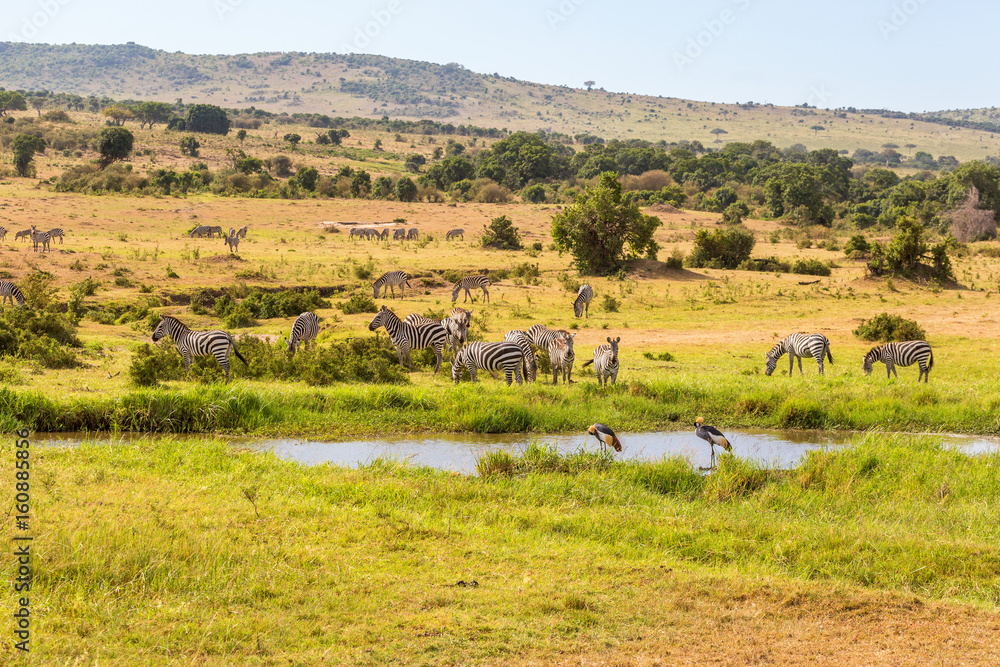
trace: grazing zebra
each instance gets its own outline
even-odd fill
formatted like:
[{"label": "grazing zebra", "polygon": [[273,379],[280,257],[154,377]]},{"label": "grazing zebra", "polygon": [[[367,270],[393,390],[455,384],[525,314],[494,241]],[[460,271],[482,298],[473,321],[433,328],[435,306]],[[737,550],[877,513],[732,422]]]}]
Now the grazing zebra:
[{"label": "grazing zebra", "polygon": [[446,234],[446,241],[450,241],[454,238],[461,237],[464,241],[464,229],[458,228],[450,230]]},{"label": "grazing zebra", "polygon": [[361,230],[356,228],[352,228],[349,233],[349,239],[352,239],[356,237],[362,236]]},{"label": "grazing zebra", "polygon": [[248,229],[248,226],[245,225],[240,228],[239,229],[236,234],[238,237],[242,239],[246,237]]},{"label": "grazing zebra", "polygon": [[213,233],[217,234],[220,237],[224,237],[225,235],[221,226],[210,226],[209,229],[210,234]]},{"label": "grazing zebra", "polygon": [[294,322],[291,331],[290,337],[285,339],[287,346],[287,352],[294,354],[299,343],[303,343],[305,349],[309,349],[317,337],[319,332],[319,321],[318,316],[311,312],[307,311],[299,315]]},{"label": "grazing zebra", "polygon": [[386,241],[389,239],[389,230],[390,229],[386,228],[378,236],[379,240]]},{"label": "grazing zebra", "polygon": [[443,348],[446,338],[446,333],[443,327],[438,323],[432,322],[427,324],[417,325],[409,324],[402,321],[388,308],[382,306],[369,325],[369,330],[374,331],[381,326],[385,327],[393,344],[396,348],[401,366],[408,366],[411,373],[413,368],[409,350],[418,350],[430,347],[434,349],[436,360],[434,374],[441,367]]},{"label": "grazing zebra", "polygon": [[61,228],[55,228],[48,231],[50,238],[54,238],[58,237],[60,239],[60,243],[63,243],[64,234],[64,230]]},{"label": "grazing zebra", "polygon": [[231,237],[236,236],[236,229],[232,227],[229,230],[228,236]]},{"label": "grazing zebra", "polygon": [[401,228],[393,230],[393,240],[406,240],[406,230]]},{"label": "grazing zebra", "polygon": [[765,374],[770,376],[776,368],[777,361],[787,352],[789,356],[790,367],[789,376],[793,375],[795,360],[798,359],[800,374],[804,374],[802,370],[802,358],[808,356],[814,357],[818,364],[820,376],[824,374],[824,355],[828,357],[830,364],[834,362],[830,349],[830,341],[822,334],[795,333],[788,336],[776,344],[766,355],[766,365]]},{"label": "grazing zebra", "polygon": [[195,227],[189,234],[189,237],[193,238],[197,236],[200,237],[210,236],[214,233],[215,227],[204,225]]},{"label": "grazing zebra", "polygon": [[568,331],[564,330],[552,330],[539,323],[530,327],[526,333],[532,345],[542,350],[548,350],[550,343],[558,337],[568,338],[570,335]]},{"label": "grazing zebra", "polygon": [[589,318],[589,303],[593,300],[594,293],[592,288],[588,283],[580,286],[577,297],[573,305],[575,317],[580,317],[586,313],[586,317]]},{"label": "grazing zebra", "polygon": [[0,306],[5,305],[6,301],[10,298],[11,306],[15,306],[15,301],[18,306],[24,305],[25,299],[22,292],[14,283],[7,280],[0,280]]},{"label": "grazing zebra", "polygon": [[6,238],[7,230],[2,226],[0,226],[0,241],[2,241]]},{"label": "grazing zebra", "polygon": [[460,280],[453,286],[452,295],[452,302],[455,303],[461,290],[465,290],[465,299],[463,299],[463,304],[471,298],[474,303],[474,298],[470,290],[478,287],[482,290],[485,300],[489,302],[489,293],[487,287],[491,285],[490,279],[483,275],[474,275],[465,277]]},{"label": "grazing zebra", "polygon": [[43,251],[50,251],[49,243],[51,238],[48,232],[38,232],[34,225],[31,228],[31,236],[34,246],[34,251],[38,252],[38,246],[42,244]]},{"label": "grazing zebra", "polygon": [[619,368],[618,345],[620,341],[620,336],[613,340],[609,337],[607,337],[608,344],[599,345],[595,350],[593,360],[589,360],[583,364],[584,368],[593,362],[600,386],[606,386],[608,379],[610,379],[612,385],[616,384]]},{"label": "grazing zebra", "polygon": [[419,235],[418,228],[410,228],[407,232],[406,236],[406,240],[417,240]]},{"label": "grazing zebra", "polygon": [[224,238],[224,244],[228,245],[231,253],[238,252],[238,248],[240,241],[240,237],[234,234]]},{"label": "grazing zebra", "polygon": [[521,348],[524,358],[524,376],[527,382],[535,382],[537,375],[537,360],[532,350],[530,341],[526,333],[521,330],[511,330],[506,333],[504,339],[507,342],[511,342],[516,344]]},{"label": "grazing zebra", "polygon": [[865,355],[863,363],[863,369],[866,375],[870,375],[873,363],[878,360],[886,364],[887,378],[891,374],[899,378],[894,366],[909,366],[916,362],[919,366],[918,383],[922,377],[926,384],[929,380],[929,372],[934,363],[931,347],[926,341],[916,340],[917,341],[894,342],[875,347]]},{"label": "grazing zebra", "polygon": [[15,241],[19,239],[30,240],[31,231],[30,227],[29,229],[22,230],[15,233]]},{"label": "grazing zebra", "polygon": [[391,290],[392,299],[394,297],[394,288],[396,285],[400,286],[402,300],[403,296],[403,285],[413,288],[409,284],[407,275],[404,271],[398,270],[396,271],[390,271],[385,273],[373,283],[374,294],[374,298],[379,298],[379,290],[382,289],[382,296],[384,299],[384,292]]},{"label": "grazing zebra", "polygon": [[557,384],[558,373],[561,369],[564,383],[571,383],[571,378],[572,366],[575,359],[575,354],[573,344],[573,340],[576,334],[575,333],[565,337],[557,337],[548,345],[550,366],[553,373],[553,384]]},{"label": "grazing zebra", "polygon": [[452,378],[457,385],[461,379],[461,371],[463,366],[468,369],[472,382],[478,382],[477,369],[492,371],[504,370],[507,386],[511,385],[514,378],[518,384],[524,384],[521,369],[524,362],[524,357],[521,347],[515,343],[507,342],[486,343],[482,342],[473,342],[461,350],[456,356],[452,364]]},{"label": "grazing zebra", "polygon": [[166,336],[170,335],[180,351],[185,364],[185,371],[189,370],[193,358],[211,355],[215,357],[225,372],[227,384],[230,378],[229,353],[230,349],[245,365],[249,366],[248,362],[240,354],[232,337],[228,332],[217,330],[200,332],[191,330],[176,318],[171,316],[161,315],[161,320],[151,336],[154,343]]},{"label": "grazing zebra", "polygon": [[454,355],[458,352],[464,344],[467,338],[467,331],[468,323],[462,320],[449,317],[439,320],[432,319],[416,313],[410,313],[404,320],[405,323],[417,326],[432,324],[439,324],[445,329],[446,335],[446,342]]}]

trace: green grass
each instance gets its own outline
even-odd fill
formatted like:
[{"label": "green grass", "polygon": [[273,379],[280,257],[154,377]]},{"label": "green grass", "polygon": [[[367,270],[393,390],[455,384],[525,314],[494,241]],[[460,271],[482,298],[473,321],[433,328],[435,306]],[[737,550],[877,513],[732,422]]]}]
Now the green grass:
[{"label": "green grass", "polygon": [[[519,471],[479,478],[408,467],[383,459],[361,469],[297,465],[266,454],[237,451],[214,440],[145,440],[109,446],[34,449],[32,460],[36,572],[31,602],[36,610],[36,661],[77,661],[98,645],[102,664],[399,663],[421,664],[550,662],[570,652],[612,656],[637,649],[661,654],[677,645],[650,627],[690,627],[693,608],[715,628],[748,597],[760,606],[756,613],[774,613],[792,623],[820,601],[834,598],[850,608],[868,608],[873,596],[909,595],[906,605],[967,604],[961,627],[1000,602],[1000,535],[993,509],[1000,498],[1000,455],[969,457],[930,438],[870,433],[844,449],[812,452],[793,470],[772,472],[724,454],[713,476],[696,475],[682,459],[627,463],[582,451],[562,458],[541,446],[512,459]],[[709,632],[712,644],[738,641]],[[2,443],[0,455],[10,460],[13,443]],[[12,523],[4,522],[1,535],[9,539]]]}]

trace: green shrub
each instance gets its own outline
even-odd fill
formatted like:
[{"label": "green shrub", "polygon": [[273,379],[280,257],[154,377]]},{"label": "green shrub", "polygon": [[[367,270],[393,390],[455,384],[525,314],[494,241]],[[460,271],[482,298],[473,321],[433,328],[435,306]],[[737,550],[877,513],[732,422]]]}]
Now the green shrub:
[{"label": "green shrub", "polygon": [[926,339],[926,333],[915,321],[905,319],[898,315],[892,315],[883,312],[868,320],[864,321],[853,331],[854,335],[863,340],[875,342],[883,342],[917,340]]},{"label": "green shrub", "polygon": [[150,387],[157,386],[161,380],[177,380],[183,377],[183,361],[172,340],[164,340],[158,344],[142,343],[133,354],[128,370],[129,378],[132,384],[142,387]]},{"label": "green shrub", "polygon": [[32,359],[49,368],[70,368],[78,365],[75,352],[72,348],[78,348],[82,346],[75,334],[75,324],[70,316],[51,311],[40,312],[28,307],[5,308],[0,313],[0,356],[8,356]]},{"label": "green shrub", "polygon": [[487,228],[485,228],[481,239],[481,246],[502,250],[518,250],[522,248],[522,243],[518,228],[514,227],[511,220],[506,216],[501,216],[493,219]]},{"label": "green shrub", "polygon": [[787,273],[791,271],[791,265],[786,261],[780,260],[774,257],[766,258],[750,258],[741,263],[737,268],[740,270],[766,272]]},{"label": "green shrub", "polygon": [[604,294],[602,304],[605,311],[611,313],[618,312],[621,304],[620,301],[609,294]]},{"label": "green shrub", "polygon": [[753,232],[741,225],[735,225],[728,228],[713,231],[699,230],[696,235],[694,248],[688,259],[690,266],[698,268],[720,268],[733,269],[749,258],[755,243]]},{"label": "green shrub", "polygon": [[678,270],[683,269],[684,255],[680,249],[675,248],[665,262],[665,266],[667,269]]},{"label": "green shrub", "polygon": [[[515,284],[540,285],[540,272],[538,264],[533,264],[529,262],[525,262],[516,265],[510,270],[510,274],[513,278]],[[494,276],[490,276],[497,280],[501,279]]]},{"label": "green shrub", "polygon": [[349,315],[361,313],[374,313],[378,312],[378,307],[372,297],[365,293],[354,293],[348,300],[337,304],[344,314]]},{"label": "green shrub", "polygon": [[831,276],[831,271],[830,267],[819,260],[814,258],[807,258],[809,259],[798,260],[793,263],[791,267],[791,272],[797,274],[823,276]]},{"label": "green shrub", "polygon": [[558,276],[558,280],[564,289],[575,296],[577,294],[582,283],[578,280],[565,273],[560,273]]}]

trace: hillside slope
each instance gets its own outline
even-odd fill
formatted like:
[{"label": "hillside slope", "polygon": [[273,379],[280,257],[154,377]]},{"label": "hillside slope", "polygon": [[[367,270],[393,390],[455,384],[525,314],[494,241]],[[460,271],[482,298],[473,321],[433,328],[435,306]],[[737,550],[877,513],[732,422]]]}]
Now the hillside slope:
[{"label": "hillside slope", "polygon": [[0,86],[10,89],[40,89],[118,99],[206,102],[228,107],[254,106],[277,112],[313,112],[343,116],[424,118],[489,127],[597,135],[605,138],[661,140],[698,140],[707,146],[740,140],[765,139],[781,147],[801,142],[811,149],[828,147],[852,152],[859,147],[876,150],[893,143],[903,150],[954,156],[963,161],[995,155],[1000,151],[1000,137],[987,129],[952,127],[908,117],[888,117],[871,113],[753,104],[721,104],[537,84],[491,74],[474,73],[455,63],[444,65],[370,55],[343,55],[328,53],[260,53],[228,56],[170,53],[130,43],[123,45],[53,45],[0,42]]}]

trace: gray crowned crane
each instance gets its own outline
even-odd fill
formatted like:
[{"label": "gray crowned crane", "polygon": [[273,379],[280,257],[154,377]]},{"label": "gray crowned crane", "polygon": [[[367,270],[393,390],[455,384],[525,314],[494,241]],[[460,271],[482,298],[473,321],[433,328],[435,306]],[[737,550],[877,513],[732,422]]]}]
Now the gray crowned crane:
[{"label": "gray crowned crane", "polygon": [[610,428],[603,424],[599,423],[595,423],[588,428],[588,433],[595,436],[600,443],[604,452],[608,446],[618,452],[622,452],[622,444],[614,432]]},{"label": "gray crowned crane", "polygon": [[709,470],[715,469],[716,465],[715,461],[714,446],[718,445],[726,451],[731,451],[732,447],[726,437],[716,427],[709,425],[705,425],[703,417],[699,416],[696,420],[695,425],[695,432],[698,437],[706,441],[710,444],[711,454],[711,464]]}]

